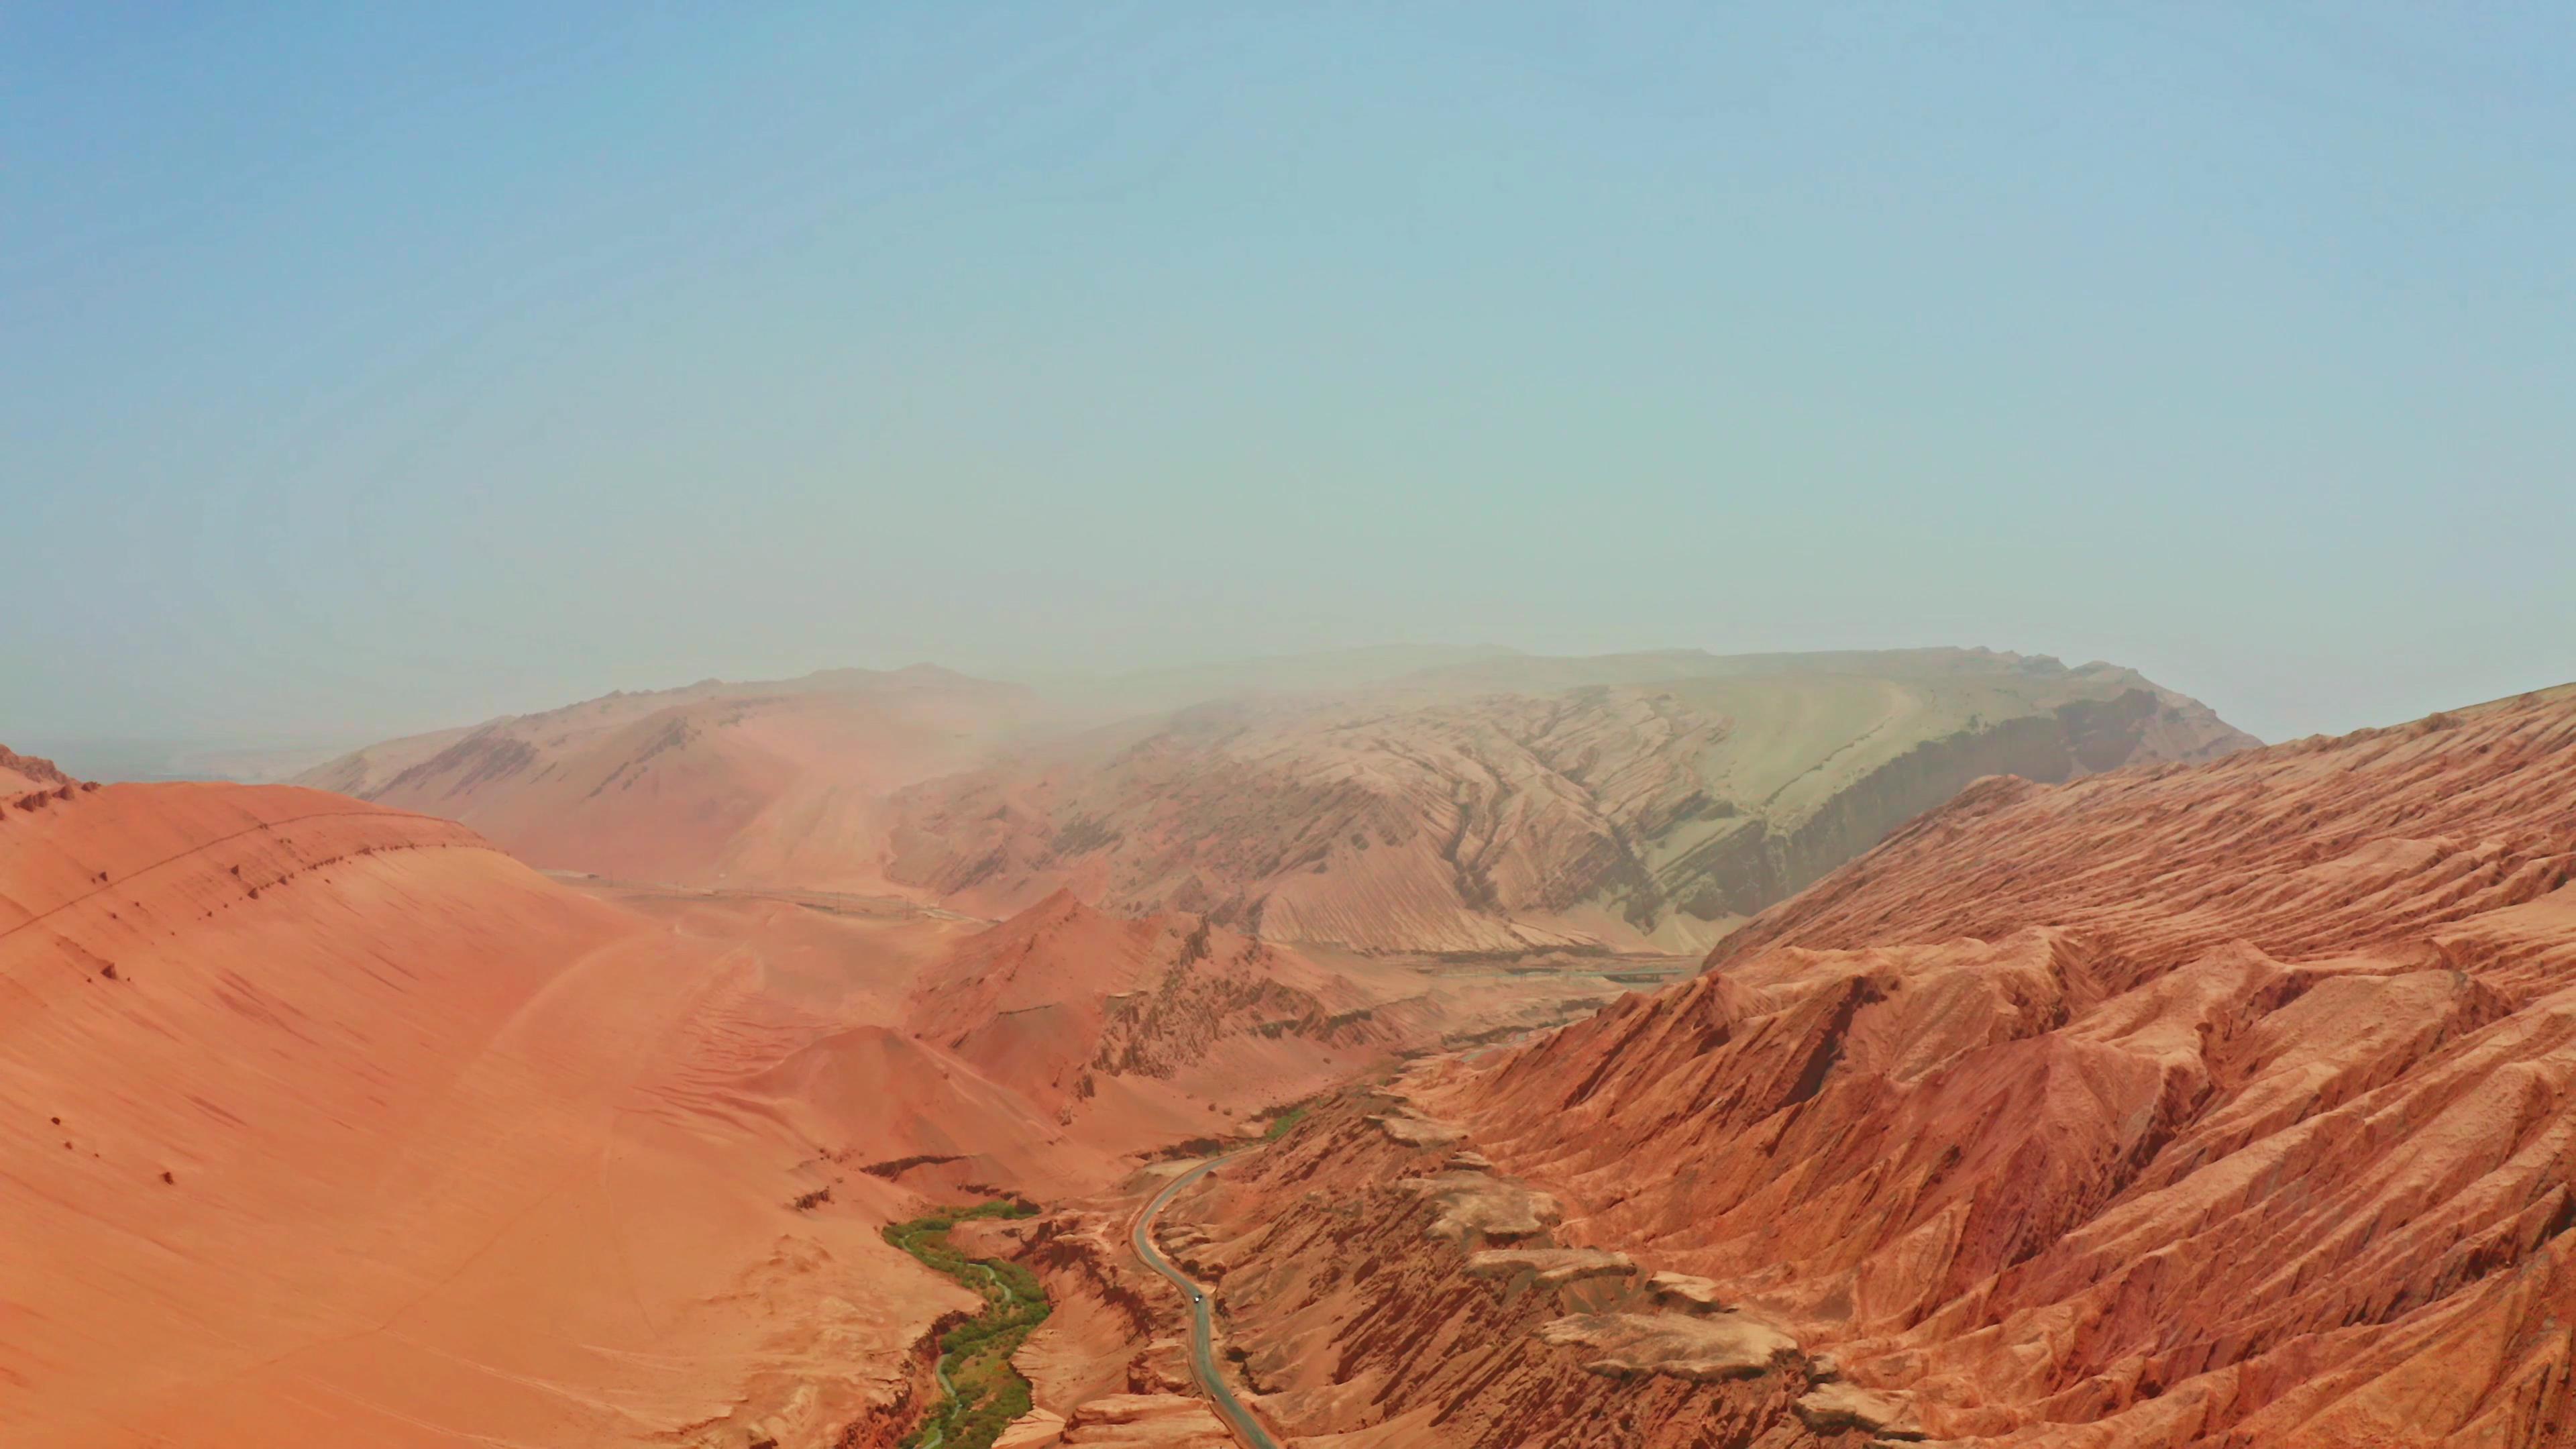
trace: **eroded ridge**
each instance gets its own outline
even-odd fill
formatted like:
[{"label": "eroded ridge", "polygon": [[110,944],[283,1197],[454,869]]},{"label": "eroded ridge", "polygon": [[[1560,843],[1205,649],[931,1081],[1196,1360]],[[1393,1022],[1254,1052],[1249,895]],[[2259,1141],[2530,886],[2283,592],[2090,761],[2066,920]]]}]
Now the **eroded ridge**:
[{"label": "eroded ridge", "polygon": [[[1420,1445],[1784,1444],[1902,1437],[2077,1445],[2545,1443],[2576,1424],[2566,1323],[2576,1318],[2576,798],[2576,692],[2557,692],[2338,740],[2304,741],[2197,767],[2123,771],[2053,789],[1991,781],[1755,924],[1700,977],[1509,1051],[1422,1067],[1387,1100],[1354,1099],[1317,1112],[1203,1209],[1246,1370],[1297,1434],[1396,1426]],[[1550,1275],[1551,1251],[1627,1256],[1637,1271]],[[1554,1206],[1547,1220],[1469,1208],[1484,1196]]]}]

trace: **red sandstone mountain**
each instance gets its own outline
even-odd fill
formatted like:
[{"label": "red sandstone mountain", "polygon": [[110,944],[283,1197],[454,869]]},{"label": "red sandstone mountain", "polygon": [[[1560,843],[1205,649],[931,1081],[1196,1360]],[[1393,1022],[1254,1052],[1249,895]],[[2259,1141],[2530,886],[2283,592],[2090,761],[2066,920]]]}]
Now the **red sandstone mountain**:
[{"label": "red sandstone mountain", "polygon": [[[1034,916],[988,941],[968,922],[915,912],[871,916],[765,898],[579,893],[542,877],[454,823],[301,789],[209,785],[51,786],[0,812],[0,1258],[11,1265],[0,1334],[0,1442],[60,1445],[893,1442],[925,1388],[913,1351],[967,1295],[882,1243],[876,1229],[925,1201],[892,1179],[906,1162],[950,1157],[987,1182],[1045,1196],[1098,1189],[1177,1136],[1240,1129],[1259,1107],[1384,1057],[1351,981],[1235,940],[1193,963],[1162,948],[1176,927]],[[982,1010],[1013,1013],[1047,990],[1097,1011],[1095,1111],[1073,1112],[1009,1076],[1018,1063]],[[913,1000],[966,1039],[966,1054],[918,1039],[902,1020]],[[1133,958],[1102,965],[1091,932],[1139,939]],[[1046,982],[1011,980],[1011,965],[1062,960]],[[1135,995],[1096,997],[1122,969]]]},{"label": "red sandstone mountain", "polygon": [[1111,918],[1060,892],[1022,915],[964,943],[948,961],[925,975],[909,1027],[1066,1122],[1107,1117],[1164,1119],[1163,1141],[1187,1135],[1190,1104],[1253,1097],[1290,1101],[1333,1084],[1398,1047],[1436,1045],[1439,1014],[1416,977],[1397,971],[1329,970],[1299,955],[1187,917]]},{"label": "red sandstone mountain", "polygon": [[[920,1186],[1006,1183],[1042,1195],[1102,1187],[1125,1173],[1117,1160],[1181,1143],[1248,1132],[1258,1111],[1294,1102],[1384,1066],[1399,1054],[1558,1024],[1616,994],[1608,980],[1576,970],[1477,976],[1345,958],[1328,963],[1182,915],[1112,918],[1063,891],[1009,920],[964,938],[919,968],[901,1019],[907,1050],[990,1087],[1031,1129],[962,1135],[948,1148],[936,1113],[918,1112],[913,1159],[868,1159],[863,1165]],[[883,1089],[854,1074],[850,1090],[900,1092],[921,1067],[889,1059]]]},{"label": "red sandstone mountain", "polygon": [[307,772],[296,783],[460,820],[534,864],[663,883],[789,884],[827,889],[880,889],[884,797],[902,785],[976,764],[1034,713],[1029,691],[923,666],[889,672],[834,669],[791,681],[739,684],[712,681],[672,691],[612,695],[565,708],[374,745]]},{"label": "red sandstone mountain", "polygon": [[844,897],[564,887],[450,821],[287,786],[57,784],[16,796],[0,816],[0,1260],[12,1265],[0,1312],[0,1442],[60,1445],[893,1443],[930,1387],[917,1348],[968,1295],[882,1243],[876,1228],[970,1184],[1052,1198],[1100,1190],[1175,1140],[1248,1130],[1258,1112],[1443,1037],[1562,1020],[1568,980],[1502,981],[1481,992],[1367,962],[1332,968],[1185,919],[1115,921],[1062,899],[1000,926]]},{"label": "red sandstone mountain", "polygon": [[153,785],[55,789],[0,812],[0,1260],[0,1442],[55,1445],[662,1443],[701,1429],[744,1443],[764,1420],[834,1434],[909,1391],[903,1352],[963,1295],[880,1242],[875,1222],[915,1201],[889,1184],[854,1175],[825,1212],[786,1205],[821,1182],[813,1142],[873,1128],[763,1080],[764,1065],[828,1034],[830,1022],[782,989],[758,942],[721,942],[564,890],[449,822],[286,787]]},{"label": "red sandstone mountain", "polygon": [[78,783],[48,759],[18,754],[0,745],[0,799],[40,789],[57,788]]},{"label": "red sandstone mountain", "polygon": [[1508,1052],[1418,1072],[1393,1095],[1334,1107],[1197,1200],[1180,1241],[1221,1288],[1230,1341],[1277,1423],[1346,1446],[1854,1444],[1885,1439],[2079,1446],[2559,1444],[2576,1424],[2576,736],[2576,687],[2393,728],[2240,753],[2210,765],[2131,768],[2056,787],[1988,780],[1726,941],[1704,975]]},{"label": "red sandstone mountain", "polygon": [[974,912],[1009,912],[1062,887],[1118,912],[1195,911],[1268,938],[1380,951],[1498,952],[1568,945],[1699,950],[1741,918],[1792,893],[1979,776],[2007,772],[2050,782],[2138,761],[2204,759],[2251,742],[2200,705],[2117,668],[1956,649],[1862,654],[1717,658],[1692,652],[1561,660],[1508,655],[1418,672],[1356,690],[1249,697],[1087,737],[904,792],[889,875]]},{"label": "red sandstone mountain", "polygon": [[[2122,669],[1967,649],[1720,658],[1689,652],[1562,659],[1463,650],[1183,672],[1047,697],[926,667],[628,695],[370,747],[300,777],[300,783],[462,820],[533,863],[649,882],[913,892],[989,917],[1012,915],[1063,887],[1117,914],[1198,913],[1265,938],[1384,952],[1513,952],[1571,946],[1694,952],[1981,775],[2008,772],[2050,782],[2139,760],[2205,758],[2250,742],[2197,703]],[[1222,693],[1174,711],[1199,689]]]}]

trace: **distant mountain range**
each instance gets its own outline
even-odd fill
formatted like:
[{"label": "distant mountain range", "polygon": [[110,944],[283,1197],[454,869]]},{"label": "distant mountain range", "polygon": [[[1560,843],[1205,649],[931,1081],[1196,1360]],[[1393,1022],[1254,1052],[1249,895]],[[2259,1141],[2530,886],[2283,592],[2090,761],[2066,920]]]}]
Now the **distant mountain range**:
[{"label": "distant mountain range", "polygon": [[1194,912],[1271,939],[1374,952],[1484,953],[1554,948],[1701,951],[1738,921],[1830,870],[1979,776],[2007,772],[2050,783],[2143,760],[2200,760],[2255,742],[2197,702],[2116,666],[1963,649],[1740,656],[1685,651],[1588,657],[1410,649],[1365,651],[1038,688],[976,679],[930,666],[633,693],[370,746],[298,775],[298,783],[461,820],[535,864],[645,881],[893,891],[998,918],[1062,889],[1118,913]]}]

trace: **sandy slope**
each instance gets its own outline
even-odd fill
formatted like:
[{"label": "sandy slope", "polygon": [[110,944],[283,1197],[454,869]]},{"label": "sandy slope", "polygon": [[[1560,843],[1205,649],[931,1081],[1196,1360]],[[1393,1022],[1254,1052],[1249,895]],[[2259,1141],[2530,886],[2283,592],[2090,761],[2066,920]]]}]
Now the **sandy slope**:
[{"label": "sandy slope", "polygon": [[1255,1112],[1449,1033],[1545,1022],[1590,976],[1465,999],[1404,968],[1357,962],[1330,968],[1183,920],[1116,922],[1065,899],[998,926],[866,896],[569,885],[534,872],[458,823],[298,788],[216,785],[50,786],[0,808],[0,1367],[0,1443],[151,1444],[876,1444],[898,1437],[920,1378],[911,1350],[962,1293],[880,1242],[876,1228],[938,1196],[999,1188],[1050,1198],[1099,1191],[1176,1139],[1247,1130]]},{"label": "sandy slope", "polygon": [[947,1048],[1087,1140],[1128,1148],[1242,1131],[1245,1111],[1310,1095],[1407,1048],[1434,1047],[1457,1022],[1439,1012],[1425,983],[1401,971],[1328,969],[1294,952],[1255,942],[1192,917],[1111,918],[1062,892],[973,940],[925,979],[907,1026],[924,1040]]},{"label": "sandy slope", "polygon": [[552,885],[455,825],[296,789],[130,785],[82,793],[0,822],[0,1259],[0,1441],[57,1444],[522,1444],[687,1442],[692,1431],[779,1415],[813,1439],[899,1387],[896,1356],[956,1294],[879,1243],[866,1213],[798,1214],[785,1207],[812,1152],[748,1068],[812,1027],[759,990],[760,967]]},{"label": "sandy slope", "polygon": [[1462,986],[1433,968],[1342,958],[1326,963],[1220,929],[1193,915],[1114,919],[1061,892],[1009,920],[959,936],[915,968],[902,1003],[847,1012],[859,1024],[780,1065],[782,1091],[801,1100],[840,1108],[838,1122],[813,1129],[838,1144],[842,1162],[934,1195],[1002,1186],[1048,1202],[1099,1192],[1129,1175],[1139,1159],[1181,1143],[1251,1133],[1261,1111],[1301,1100],[1404,1055],[1458,1041],[1556,1025],[1616,993],[1610,982],[1584,966]]},{"label": "sandy slope", "polygon": [[887,672],[836,669],[790,681],[739,683],[711,681],[679,690],[609,696],[556,710],[370,746],[304,774],[297,783],[458,819],[532,863],[660,883],[794,885],[827,889],[881,889],[882,801],[897,787],[981,761],[1035,709],[1028,691],[925,667]]},{"label": "sandy slope", "polygon": [[1796,1445],[1882,1431],[1950,1441],[2092,1446],[2546,1444],[2576,1431],[2576,900],[2576,688],[2360,735],[2100,776],[2055,789],[1995,780],[1922,820],[1725,943],[1708,974],[1514,1050],[1421,1073],[1394,1097],[1348,1100],[1195,1203],[1194,1267],[1225,1276],[1224,1304],[1267,1406],[1300,1433],[1415,1445],[1579,1445],[1620,1424],[1623,1443]]}]

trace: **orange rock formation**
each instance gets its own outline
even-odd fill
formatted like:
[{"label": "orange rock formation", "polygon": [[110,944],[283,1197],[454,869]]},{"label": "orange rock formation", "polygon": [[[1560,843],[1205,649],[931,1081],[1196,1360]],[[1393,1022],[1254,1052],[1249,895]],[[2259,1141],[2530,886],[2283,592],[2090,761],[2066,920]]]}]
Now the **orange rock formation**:
[{"label": "orange rock formation", "polygon": [[1704,975],[1513,1050],[1418,1071],[1392,1099],[1343,1102],[1184,1206],[1263,1407],[1295,1430],[1351,1445],[1838,1444],[1903,1439],[2069,1446],[2546,1444],[2576,1431],[2576,889],[2576,688],[2357,735],[2043,785],[1989,780],[1727,940]]},{"label": "orange rock formation", "polygon": [[909,893],[990,918],[1016,914],[1063,887],[1117,914],[1196,913],[1266,939],[1377,952],[1495,953],[1566,947],[1698,954],[1746,916],[1796,891],[1978,776],[2005,771],[2052,782],[2137,761],[2202,759],[2251,742],[2199,704],[2124,669],[1973,650],[1718,657],[1688,651],[1569,659],[1479,654],[1358,684],[1283,664],[1268,693],[1256,668],[1146,681],[1070,697],[980,681],[933,668],[828,671],[801,679],[631,694],[370,747],[303,775],[299,783],[461,820],[534,864],[645,882]]},{"label": "orange rock formation", "polygon": [[38,789],[57,788],[78,783],[47,759],[19,754],[0,745],[0,800]]},{"label": "orange rock formation", "polygon": [[1186,909],[1273,939],[1385,952],[1508,952],[1569,945],[1700,952],[1729,926],[1820,876],[1978,776],[2008,771],[2052,781],[2141,760],[2201,759],[2251,742],[2197,704],[2122,670],[1958,650],[1723,659],[1691,654],[1502,660],[1438,670],[1354,692],[1242,700],[1180,713],[1166,724],[1106,732],[904,794],[889,874],[973,911],[1010,911],[1062,886],[1120,912]]},{"label": "orange rock formation", "polygon": [[[463,1444],[892,1445],[930,1389],[923,1344],[973,1297],[882,1242],[877,1227],[936,1201],[1002,1188],[1048,1199],[1101,1190],[1174,1141],[1252,1131],[1258,1112],[1457,1031],[1546,1022],[1558,1003],[1544,989],[1461,1004],[1401,967],[1329,968],[1188,919],[1115,921],[1062,899],[1000,926],[858,897],[570,888],[522,865],[458,823],[294,787],[60,784],[0,804],[0,1263],[0,1442],[58,1445]],[[1086,1394],[1060,1397],[1073,1444],[1195,1433],[1187,1404],[1086,1410]]]},{"label": "orange rock formation", "polygon": [[[1144,1144],[1228,1130],[1234,1125],[1209,1115],[1209,1104],[1306,1097],[1387,1056],[1395,1047],[1435,1044],[1441,1024],[1413,980],[1396,972],[1364,979],[1188,917],[1112,918],[1062,892],[970,941],[926,977],[909,1028],[1066,1123],[1090,1121],[1089,1134]],[[1143,1120],[1110,1128],[1104,1115]]]}]

